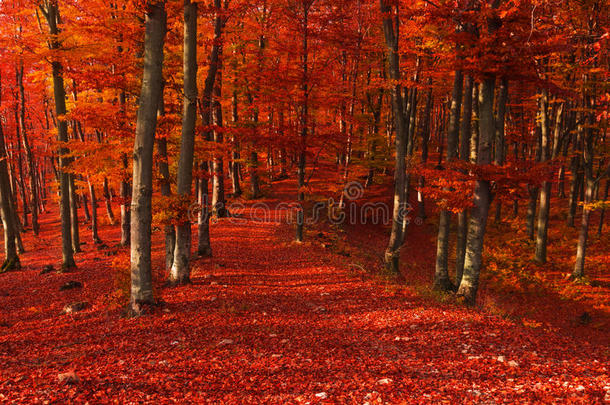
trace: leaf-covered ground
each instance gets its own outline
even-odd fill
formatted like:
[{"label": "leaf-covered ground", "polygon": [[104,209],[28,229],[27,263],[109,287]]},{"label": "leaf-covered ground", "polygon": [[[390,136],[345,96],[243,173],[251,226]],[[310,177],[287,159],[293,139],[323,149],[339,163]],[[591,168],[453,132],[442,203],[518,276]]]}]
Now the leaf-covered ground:
[{"label": "leaf-covered ground", "polygon": [[[376,261],[375,254],[341,246],[341,240],[323,230],[312,231],[304,245],[291,244],[293,229],[287,224],[222,219],[212,225],[214,259],[196,260],[192,286],[174,289],[158,288],[157,293],[164,303],[151,315],[135,319],[122,318],[116,306],[126,282],[123,268],[127,251],[115,248],[119,236],[117,227],[102,226],[102,237],[109,247],[99,250],[89,242],[77,256],[78,270],[65,274],[38,274],[46,264],[56,264],[60,253],[56,213],[46,213],[39,240],[27,235],[23,271],[0,275],[0,402],[17,403],[107,403],[204,403],[476,403],[610,403],[609,335],[594,326],[574,326],[584,333],[572,334],[567,329],[524,326],[521,322],[486,311],[465,309],[421,294],[417,289],[386,281],[369,274],[368,263]],[[414,227],[403,258],[407,263],[429,264],[434,251],[427,226]],[[385,232],[357,226],[346,229],[355,246],[369,246],[374,253],[384,243]],[[65,304],[86,301],[90,306],[82,312],[60,315]],[[156,230],[154,248],[156,272],[162,265],[161,232]],[[74,384],[60,382],[57,375],[73,371],[80,380]],[[60,292],[60,287],[69,281],[80,281],[84,287]],[[83,225],[81,238],[88,241],[88,232]]]}]

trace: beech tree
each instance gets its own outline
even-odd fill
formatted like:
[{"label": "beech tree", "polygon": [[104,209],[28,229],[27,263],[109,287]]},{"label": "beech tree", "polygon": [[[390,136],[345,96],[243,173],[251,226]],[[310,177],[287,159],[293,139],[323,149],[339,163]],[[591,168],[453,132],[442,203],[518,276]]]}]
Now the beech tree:
[{"label": "beech tree", "polygon": [[151,232],[152,212],[151,201],[152,193],[153,151],[157,118],[158,105],[162,89],[163,48],[166,31],[166,13],[164,0],[147,3],[145,11],[144,64],[134,144],[133,163],[133,178],[131,212],[131,286],[130,309],[132,314],[137,315],[143,312],[143,307],[154,303],[152,280],[151,259]]}]

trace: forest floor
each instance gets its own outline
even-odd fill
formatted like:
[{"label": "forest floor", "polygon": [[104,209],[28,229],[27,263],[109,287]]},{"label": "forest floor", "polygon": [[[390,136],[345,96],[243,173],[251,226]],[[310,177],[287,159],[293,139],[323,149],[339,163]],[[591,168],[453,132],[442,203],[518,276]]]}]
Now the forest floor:
[{"label": "forest floor", "polygon": [[[436,217],[432,211],[424,221],[412,221],[403,255],[405,282],[378,275],[380,257],[388,237],[386,227],[355,223],[338,226],[323,222],[309,228],[304,244],[293,243],[293,226],[272,220],[253,220],[250,216],[264,204],[273,207],[295,190],[289,180],[275,184],[274,193],[254,203],[245,201],[240,217],[213,221],[211,229],[214,258],[194,259],[193,285],[177,288],[163,288],[163,231],[154,230],[154,260],[159,308],[149,315],[134,319],[123,318],[121,308],[128,286],[128,249],[118,248],[119,226],[101,225],[101,236],[107,246],[99,248],[90,242],[89,229],[82,225],[83,252],[76,255],[78,267],[74,272],[39,274],[46,264],[58,265],[60,254],[57,212],[43,214],[42,233],[36,240],[28,231],[22,271],[0,274],[0,403],[202,403],[504,403],[610,403],[610,352],[607,236],[593,237],[590,252],[591,283],[575,286],[563,277],[574,249],[572,237],[562,246],[562,227],[550,234],[553,263],[533,269],[528,245],[511,219],[491,227],[486,244],[503,248],[488,248],[479,308],[469,309],[456,305],[450,296],[440,296],[427,290],[434,267]],[[366,192],[367,201],[383,200],[384,186],[379,185]],[[87,302],[83,311],[60,315],[65,304]],[[70,372],[79,379],[68,385],[57,376]],[[68,281],[82,282],[82,288],[59,291]]]}]

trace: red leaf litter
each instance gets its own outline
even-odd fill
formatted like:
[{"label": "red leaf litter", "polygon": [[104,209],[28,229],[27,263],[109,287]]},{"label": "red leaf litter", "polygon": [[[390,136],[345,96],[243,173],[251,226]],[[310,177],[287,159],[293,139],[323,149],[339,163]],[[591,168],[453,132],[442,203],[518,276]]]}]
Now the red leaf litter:
[{"label": "red leaf litter", "polygon": [[[193,285],[176,289],[158,287],[156,294],[163,304],[150,315],[128,320],[109,304],[117,287],[116,257],[128,253],[114,247],[119,239],[117,227],[102,226],[102,238],[109,247],[99,250],[89,241],[77,256],[78,270],[64,274],[38,274],[46,264],[56,264],[60,253],[56,213],[47,213],[40,238],[27,237],[22,271],[0,275],[0,402],[7,403],[329,403],[371,404],[382,403],[566,403],[583,404],[610,403],[608,334],[590,340],[543,328],[530,328],[479,310],[466,309],[419,296],[411,287],[385,283],[351,265],[353,259],[333,252],[312,241],[301,245],[292,244],[293,228],[287,224],[222,219],[212,225],[214,258],[194,261]],[[162,267],[162,231],[155,230],[154,265]],[[74,302],[88,302],[84,309],[61,315],[63,307]],[[60,287],[69,281],[80,281],[84,287],[60,292]],[[88,230],[82,225],[83,240]],[[405,252],[406,262],[413,252]]]}]

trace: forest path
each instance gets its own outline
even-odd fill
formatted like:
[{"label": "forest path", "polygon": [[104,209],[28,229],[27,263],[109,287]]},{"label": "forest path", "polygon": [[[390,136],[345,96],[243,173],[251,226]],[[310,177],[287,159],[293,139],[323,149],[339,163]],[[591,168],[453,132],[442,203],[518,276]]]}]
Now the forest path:
[{"label": "forest path", "polygon": [[[212,225],[213,258],[194,260],[193,285],[174,289],[161,288],[156,291],[165,304],[154,313],[137,319],[123,319],[111,305],[113,292],[125,282],[115,269],[127,261],[127,250],[108,256],[115,248],[98,250],[89,242],[77,256],[79,268],[74,273],[38,275],[42,267],[59,254],[55,213],[45,214],[41,239],[28,238],[23,271],[0,275],[0,402],[32,403],[45,401],[102,403],[117,400],[121,403],[139,402],[289,403],[442,402],[546,402],[599,403],[609,396],[608,346],[573,340],[552,331],[528,328],[478,311],[455,307],[419,297],[411,289],[371,277],[354,264],[352,258],[338,255],[311,239],[302,244],[292,243],[293,227],[279,222],[251,220],[252,206],[249,202],[239,218],[222,219]],[[83,312],[59,316],[64,304],[86,300],[91,305]],[[154,243],[155,269],[162,267],[162,234],[157,230]],[[73,369],[81,381],[73,385],[59,384],[57,375]],[[102,238],[110,245],[118,240],[118,227],[102,226]],[[71,280],[83,282],[84,288],[59,292],[60,286]],[[274,198],[259,201],[273,209]],[[83,226],[83,239],[89,236]]]}]

